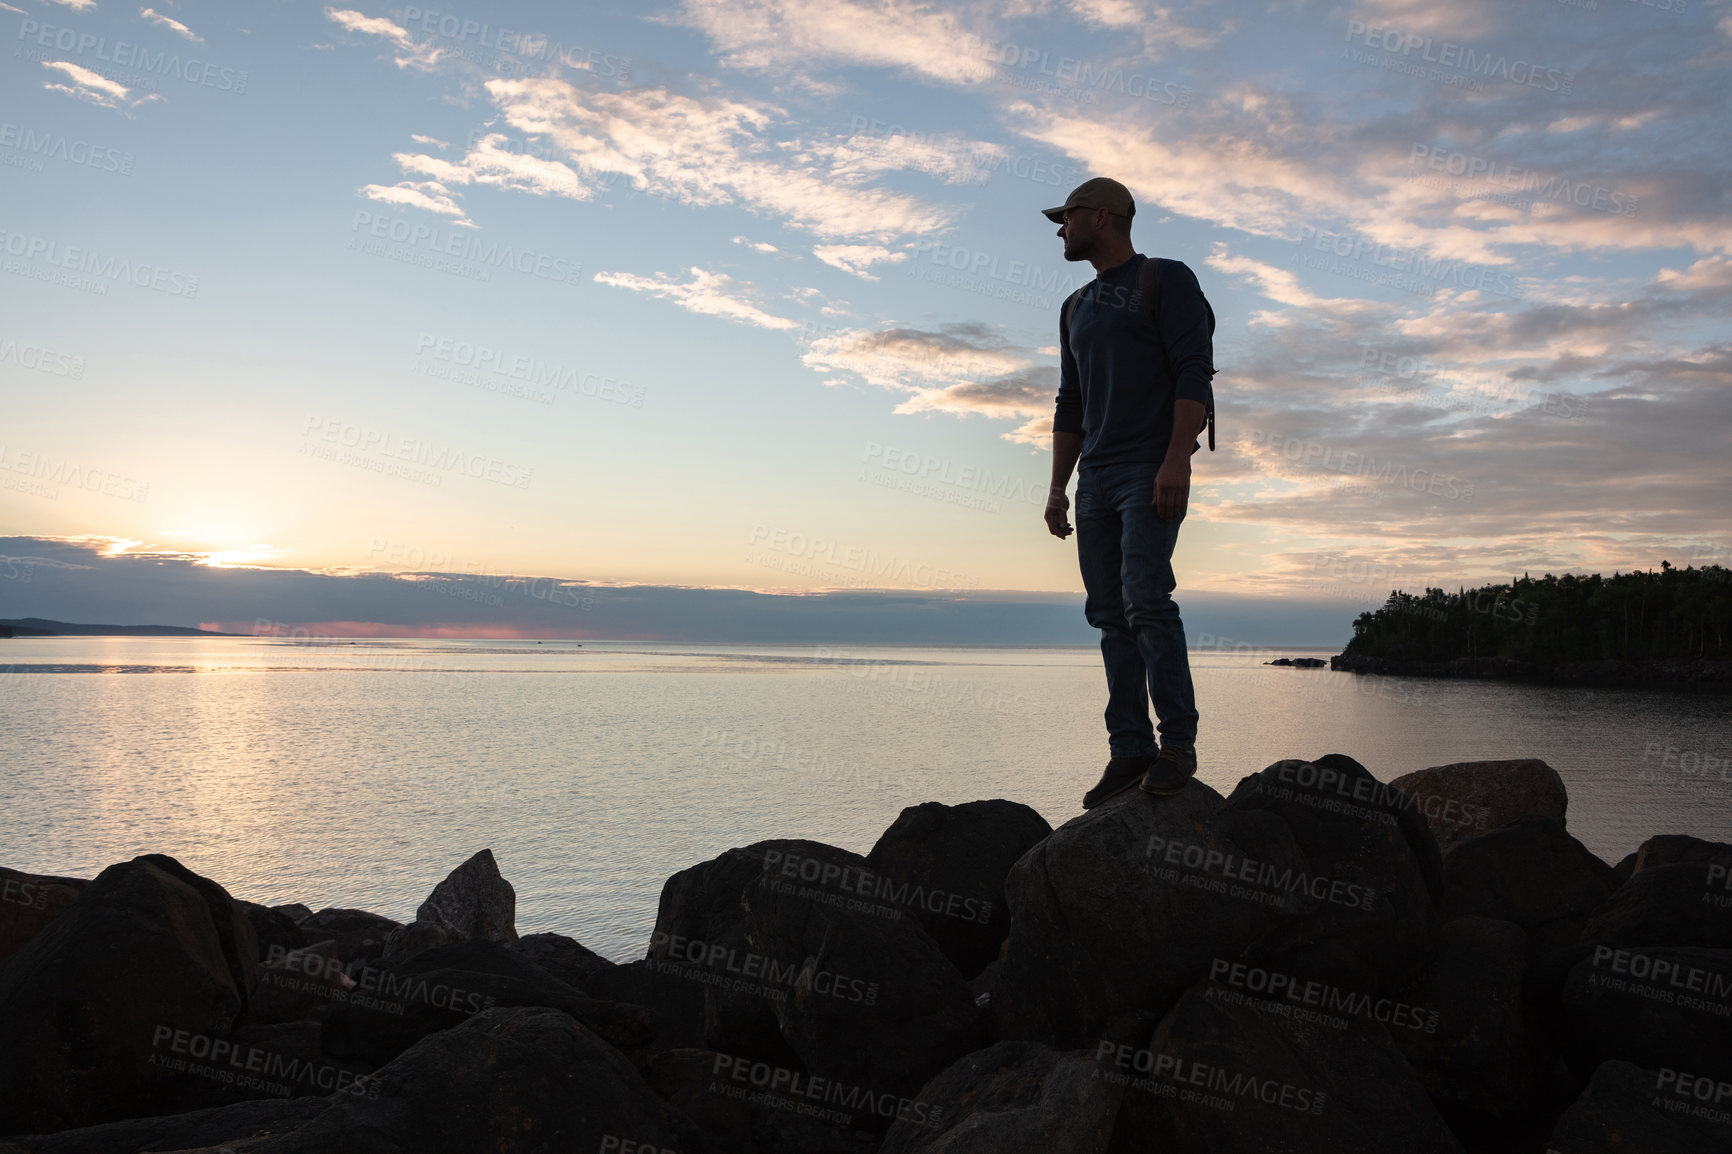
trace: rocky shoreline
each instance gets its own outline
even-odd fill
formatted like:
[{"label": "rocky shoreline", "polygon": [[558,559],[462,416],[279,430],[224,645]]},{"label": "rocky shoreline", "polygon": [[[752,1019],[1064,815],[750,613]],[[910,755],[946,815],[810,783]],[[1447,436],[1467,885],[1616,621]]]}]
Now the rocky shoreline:
[{"label": "rocky shoreline", "polygon": [[1658,835],[1616,866],[1599,860],[1567,832],[1564,784],[1543,761],[1521,760],[1438,766],[1384,784],[1350,757],[1280,760],[1222,796],[1199,781],[1162,800],[1134,790],[1053,830],[1032,808],[1005,800],[909,807],[865,856],[816,842],[778,839],[731,850],[668,878],[644,958],[616,965],[558,933],[518,934],[514,890],[487,849],[457,867],[404,924],[361,910],[249,904],[162,854],[113,865],[92,880],[0,873],[0,1154],[586,1152],[629,1154],[1272,1154],[1732,1154],[1732,844]]},{"label": "rocky shoreline", "polygon": [[1732,689],[1732,662],[1718,659],[1672,659],[1635,662],[1612,660],[1543,664],[1502,657],[1460,658],[1443,661],[1422,661],[1341,654],[1329,659],[1332,670],[1393,676],[1409,676],[1530,682],[1552,685],[1600,687],[1646,687]]}]

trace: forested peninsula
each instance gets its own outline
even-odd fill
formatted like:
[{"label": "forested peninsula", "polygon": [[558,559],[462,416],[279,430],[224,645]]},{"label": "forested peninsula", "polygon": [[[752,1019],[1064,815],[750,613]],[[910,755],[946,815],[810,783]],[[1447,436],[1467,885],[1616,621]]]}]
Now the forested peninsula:
[{"label": "forested peninsula", "polygon": [[1659,569],[1602,575],[1548,574],[1451,592],[1428,587],[1421,596],[1395,590],[1383,606],[1356,618],[1353,638],[1331,662],[1332,669],[1366,673],[1533,681],[1558,684],[1689,684],[1732,688],[1732,572],[1720,565],[1678,568],[1662,560]]}]

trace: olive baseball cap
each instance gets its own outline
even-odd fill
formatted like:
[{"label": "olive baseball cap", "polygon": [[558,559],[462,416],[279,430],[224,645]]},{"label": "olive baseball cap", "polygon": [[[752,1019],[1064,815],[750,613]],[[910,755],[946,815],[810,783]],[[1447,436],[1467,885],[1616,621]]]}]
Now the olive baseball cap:
[{"label": "olive baseball cap", "polygon": [[1122,183],[1107,177],[1096,177],[1088,180],[1073,190],[1061,206],[1041,210],[1046,217],[1055,223],[1062,224],[1064,212],[1073,207],[1094,208],[1106,208],[1109,212],[1129,218],[1134,216],[1135,204],[1130,192]]}]

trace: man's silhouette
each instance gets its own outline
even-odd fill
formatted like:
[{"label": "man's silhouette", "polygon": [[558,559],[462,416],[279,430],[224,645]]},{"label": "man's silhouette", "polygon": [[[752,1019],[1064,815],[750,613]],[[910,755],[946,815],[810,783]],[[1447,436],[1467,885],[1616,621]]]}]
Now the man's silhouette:
[{"label": "man's silhouette", "polygon": [[[1206,416],[1213,367],[1209,309],[1192,271],[1177,261],[1159,261],[1148,271],[1129,239],[1135,203],[1122,183],[1096,177],[1077,187],[1062,206],[1042,212],[1060,226],[1066,260],[1091,262],[1098,275],[1066,299],[1060,326],[1061,375],[1053,426],[1054,467],[1044,519],[1055,537],[1069,536],[1067,485],[1078,463],[1076,522],[1087,621],[1100,629],[1109,696],[1105,715],[1111,758],[1101,778],[1082,800],[1088,809],[1137,784],[1152,795],[1176,794],[1195,773],[1197,715],[1179,607],[1170,598],[1176,582],[1170,562],[1190,489],[1190,458]],[[1159,720],[1159,744],[1149,718],[1150,701]]]}]

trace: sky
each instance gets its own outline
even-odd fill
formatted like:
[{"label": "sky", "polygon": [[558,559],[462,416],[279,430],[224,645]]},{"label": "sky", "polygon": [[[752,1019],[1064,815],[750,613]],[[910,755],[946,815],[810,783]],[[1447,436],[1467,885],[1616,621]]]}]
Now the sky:
[{"label": "sky", "polygon": [[[1255,625],[1336,605],[1336,631],[1393,588],[1728,560],[1732,362],[1731,4],[1676,0],[1285,4],[1030,0],[991,5],[762,0],[354,8],[297,4],[9,0],[0,9],[0,341],[0,536],[33,580],[0,580],[0,615],[92,620],[119,606],[228,627],[261,619],[360,630],[600,633],[495,606],[480,617],[427,589],[520,578],[595,604],[737,604],[878,605],[906,632],[906,604],[1080,604],[1076,546],[1043,526],[1059,303],[1094,271],[1065,261],[1045,209],[1090,175],[1114,175],[1135,194],[1137,249],[1190,264],[1214,306],[1218,450],[1196,455],[1191,509],[1175,558],[1181,602],[1241,607]],[[636,617],[633,636],[671,635],[695,627],[674,612]],[[175,576],[167,590],[125,601],[143,565]],[[208,605],[215,569],[244,594]],[[288,587],[334,591],[304,603],[279,596]]]}]

